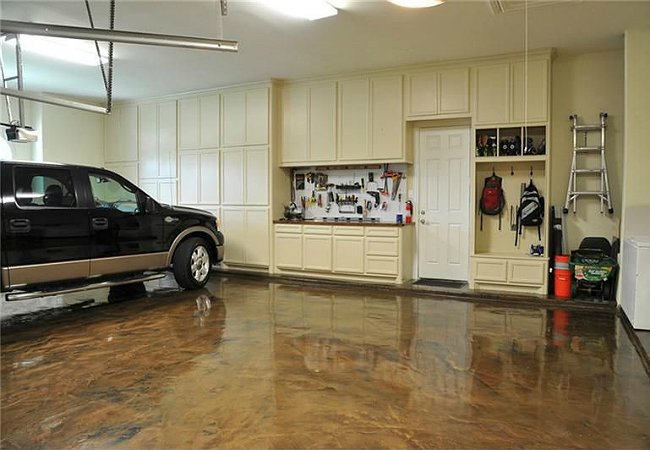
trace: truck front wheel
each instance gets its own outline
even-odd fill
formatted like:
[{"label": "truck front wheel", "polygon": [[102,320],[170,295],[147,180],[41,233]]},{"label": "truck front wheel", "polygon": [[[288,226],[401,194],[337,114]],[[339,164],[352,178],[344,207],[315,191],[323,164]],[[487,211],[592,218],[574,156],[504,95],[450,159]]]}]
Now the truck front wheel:
[{"label": "truck front wheel", "polygon": [[173,271],[176,281],[182,288],[190,290],[201,288],[207,283],[211,267],[210,253],[204,240],[200,238],[189,238],[181,243],[174,254],[173,261]]}]

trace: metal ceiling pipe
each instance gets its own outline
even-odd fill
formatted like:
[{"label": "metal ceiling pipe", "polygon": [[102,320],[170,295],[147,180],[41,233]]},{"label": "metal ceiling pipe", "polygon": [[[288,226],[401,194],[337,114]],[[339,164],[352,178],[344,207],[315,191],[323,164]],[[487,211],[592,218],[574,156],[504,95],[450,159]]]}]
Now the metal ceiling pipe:
[{"label": "metal ceiling pipe", "polygon": [[0,95],[4,95],[10,97],[15,97],[21,99],[25,99],[60,106],[72,108],[95,113],[106,114],[110,114],[106,107],[87,103],[84,103],[47,94],[38,92],[27,92],[10,88],[0,87]]},{"label": "metal ceiling pipe", "polygon": [[215,39],[136,32],[114,30],[94,28],[88,28],[7,20],[0,20],[0,32],[9,33],[35,35],[74,39],[102,41],[137,44],[185,48],[205,50],[238,52],[238,42],[233,40]]}]

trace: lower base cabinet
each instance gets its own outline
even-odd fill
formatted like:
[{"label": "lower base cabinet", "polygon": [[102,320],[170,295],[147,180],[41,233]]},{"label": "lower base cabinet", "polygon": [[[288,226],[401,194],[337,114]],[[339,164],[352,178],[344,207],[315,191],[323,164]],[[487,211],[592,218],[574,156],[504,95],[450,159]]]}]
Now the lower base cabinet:
[{"label": "lower base cabinet", "polygon": [[227,264],[256,267],[269,267],[270,263],[269,216],[268,208],[244,207],[222,207],[222,230],[225,242],[224,262]]},{"label": "lower base cabinet", "polygon": [[548,269],[548,259],[523,256],[511,256],[473,255],[472,260],[472,274],[471,285],[472,289],[517,292],[515,293],[547,294]]},{"label": "lower base cabinet", "polygon": [[274,272],[280,274],[290,274],[323,278],[349,280],[374,278],[393,283],[400,283],[412,279],[412,227],[408,226],[397,227],[347,226],[276,224],[274,231],[275,252],[274,265]]}]

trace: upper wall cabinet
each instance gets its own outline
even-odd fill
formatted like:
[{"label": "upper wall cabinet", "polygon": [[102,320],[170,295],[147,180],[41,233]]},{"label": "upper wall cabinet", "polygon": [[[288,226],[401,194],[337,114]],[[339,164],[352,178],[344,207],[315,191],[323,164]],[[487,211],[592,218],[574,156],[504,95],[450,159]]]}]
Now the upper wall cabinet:
[{"label": "upper wall cabinet", "polygon": [[338,161],[357,161],[361,162],[370,160],[393,161],[405,161],[404,142],[402,75],[392,75],[343,80],[339,84],[339,106]]},{"label": "upper wall cabinet", "polygon": [[336,82],[332,81],[308,85],[285,86],[282,91],[282,129],[281,164],[287,166],[305,164],[334,162],[336,158],[336,116],[337,94]]},{"label": "upper wall cabinet", "polygon": [[220,98],[219,94],[208,94],[206,95],[180,99],[178,102],[178,120],[179,150],[189,149],[219,148],[220,122]]},{"label": "upper wall cabinet", "polygon": [[263,145],[268,144],[269,138],[269,89],[265,87],[242,91],[235,91],[222,93],[222,146]]},{"label": "upper wall cabinet", "polygon": [[139,124],[138,130],[140,159],[140,178],[175,178],[176,174],[177,144],[176,101],[168,101],[167,102],[143,104],[138,106]]},{"label": "upper wall cabinet", "polygon": [[106,118],[105,137],[105,162],[109,163],[114,162],[134,162],[138,160],[138,109],[136,105],[130,106],[118,106],[114,107],[112,113]]},{"label": "upper wall cabinet", "polygon": [[475,124],[479,125],[490,124],[497,124],[543,122],[548,122],[549,86],[549,69],[550,65],[548,59],[530,59],[532,60],[481,66],[476,67],[474,71],[476,91],[475,102]]},{"label": "upper wall cabinet", "polygon": [[450,69],[412,73],[406,75],[405,108],[406,119],[421,119],[428,116],[450,116],[465,115],[470,112],[469,68],[460,68],[456,69]]}]

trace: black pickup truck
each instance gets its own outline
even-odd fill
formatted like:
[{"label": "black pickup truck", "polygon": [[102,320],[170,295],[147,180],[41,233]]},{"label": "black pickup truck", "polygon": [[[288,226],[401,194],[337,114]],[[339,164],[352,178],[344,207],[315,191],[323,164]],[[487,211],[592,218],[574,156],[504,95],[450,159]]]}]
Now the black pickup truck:
[{"label": "black pickup truck", "polygon": [[16,300],[106,286],[112,286],[152,279],[171,268],[179,285],[186,289],[198,289],[206,284],[212,267],[223,260],[223,234],[218,230],[217,219],[210,213],[195,209],[160,204],[136,186],[121,176],[105,169],[75,165],[10,161],[0,161],[1,225],[1,289],[7,300]]}]

